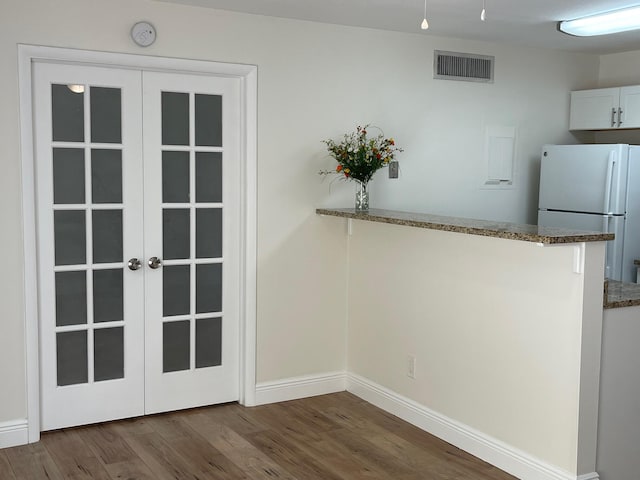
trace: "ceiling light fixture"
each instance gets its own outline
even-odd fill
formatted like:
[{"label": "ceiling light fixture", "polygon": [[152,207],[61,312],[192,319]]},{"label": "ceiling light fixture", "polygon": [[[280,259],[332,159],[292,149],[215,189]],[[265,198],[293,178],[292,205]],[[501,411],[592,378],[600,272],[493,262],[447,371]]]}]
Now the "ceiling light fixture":
[{"label": "ceiling light fixture", "polygon": [[640,5],[627,8],[611,11],[566,21],[561,21],[558,26],[559,30],[567,34],[577,36],[595,36],[623,32],[633,30],[640,29]]},{"label": "ceiling light fixture", "polygon": [[480,16],[481,21],[486,21],[486,0],[483,0],[483,7]]},{"label": "ceiling light fixture", "polygon": [[424,5],[424,13],[423,20],[421,24],[421,28],[422,30],[426,30],[430,27],[429,26],[426,16],[426,12],[427,0],[425,0]]}]

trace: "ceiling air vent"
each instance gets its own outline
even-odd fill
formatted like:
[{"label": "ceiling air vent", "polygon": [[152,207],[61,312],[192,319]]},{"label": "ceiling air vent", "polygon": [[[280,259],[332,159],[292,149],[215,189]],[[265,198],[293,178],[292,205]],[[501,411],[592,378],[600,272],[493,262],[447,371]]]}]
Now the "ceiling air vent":
[{"label": "ceiling air vent", "polygon": [[493,83],[495,56],[490,56],[451,52],[435,50],[434,53],[434,78],[441,79]]}]

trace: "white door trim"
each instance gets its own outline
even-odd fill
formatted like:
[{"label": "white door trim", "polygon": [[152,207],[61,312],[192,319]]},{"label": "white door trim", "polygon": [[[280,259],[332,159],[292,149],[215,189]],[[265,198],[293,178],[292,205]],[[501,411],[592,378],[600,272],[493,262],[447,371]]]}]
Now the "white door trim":
[{"label": "white door trim", "polygon": [[21,146],[24,277],[25,346],[28,442],[37,442],[40,437],[40,388],[38,306],[38,287],[36,253],[36,217],[32,95],[32,65],[34,61],[83,64],[209,75],[224,75],[241,79],[242,103],[241,177],[244,188],[241,203],[241,231],[240,332],[240,403],[249,406],[255,405],[256,389],[256,273],[257,197],[257,66],[172,58],[58,48],[27,45],[18,45],[18,58]]}]

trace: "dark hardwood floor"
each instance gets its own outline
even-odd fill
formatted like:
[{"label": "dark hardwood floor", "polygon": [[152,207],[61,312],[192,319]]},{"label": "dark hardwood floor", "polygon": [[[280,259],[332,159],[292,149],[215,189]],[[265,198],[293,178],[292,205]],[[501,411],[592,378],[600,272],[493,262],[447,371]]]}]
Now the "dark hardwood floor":
[{"label": "dark hardwood floor", "polygon": [[114,480],[118,479],[183,480],[294,479],[307,480],[374,479],[415,480],[419,479],[474,480],[509,480],[513,477],[379,409],[348,393],[335,394],[252,408],[232,404],[203,408],[44,433],[40,443],[0,450],[0,480],[83,479]]}]

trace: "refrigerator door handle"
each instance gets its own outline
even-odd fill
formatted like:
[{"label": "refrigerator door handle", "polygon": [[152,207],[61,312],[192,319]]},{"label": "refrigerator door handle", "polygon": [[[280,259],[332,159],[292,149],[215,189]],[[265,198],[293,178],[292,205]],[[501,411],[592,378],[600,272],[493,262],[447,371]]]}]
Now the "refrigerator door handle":
[{"label": "refrigerator door handle", "polygon": [[612,187],[614,166],[616,162],[616,158],[615,151],[612,150],[609,155],[606,178],[605,181],[605,192],[604,199],[603,212],[609,214],[611,213],[610,207]]}]

